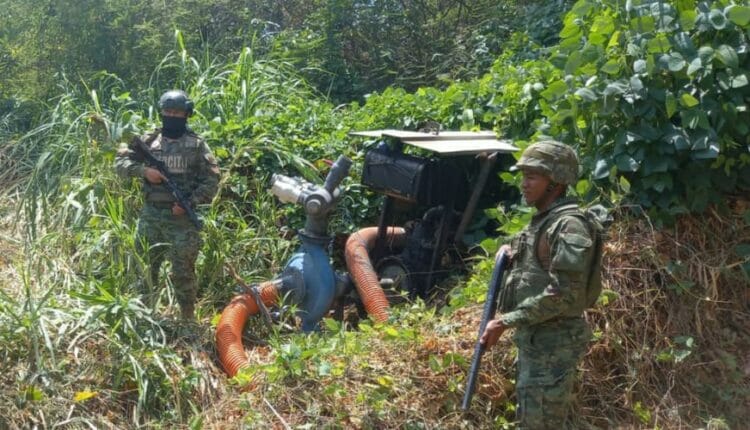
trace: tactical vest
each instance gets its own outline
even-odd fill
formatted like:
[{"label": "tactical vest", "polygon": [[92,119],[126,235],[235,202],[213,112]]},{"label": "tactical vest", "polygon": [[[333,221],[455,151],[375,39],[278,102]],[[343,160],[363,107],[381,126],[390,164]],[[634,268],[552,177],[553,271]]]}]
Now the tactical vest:
[{"label": "tactical vest", "polygon": [[[545,253],[538,250],[540,245],[549,246],[548,244],[536,242],[548,242],[543,233],[554,228],[556,223],[569,214],[564,210],[560,210],[569,205],[563,204],[549,210],[546,216],[534,220],[520,233],[513,240],[511,244],[513,259],[510,272],[505,287],[509,293],[509,297],[503,304],[503,312],[508,312],[528,298],[544,294],[547,287],[553,282],[548,270],[550,262],[549,250]],[[586,302],[586,295],[583,290],[578,297],[577,303],[567,309],[565,313],[555,318],[573,318],[580,317],[588,306]],[[585,289],[589,270],[585,270],[575,278],[570,280],[579,284],[581,288]]]},{"label": "tactical vest", "polygon": [[[167,165],[170,176],[178,187],[190,199],[190,194],[198,185],[198,180],[204,163],[202,142],[196,134],[187,133],[176,139],[167,138],[160,135],[153,140],[149,146],[149,150],[156,158],[162,161]],[[144,181],[145,200],[149,202],[171,202],[176,199],[163,184],[154,184]]]}]

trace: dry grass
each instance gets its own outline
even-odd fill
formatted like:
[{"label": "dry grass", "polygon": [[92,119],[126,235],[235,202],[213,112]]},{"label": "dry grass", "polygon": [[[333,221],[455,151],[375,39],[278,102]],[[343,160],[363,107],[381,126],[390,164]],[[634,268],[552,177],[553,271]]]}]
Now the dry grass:
[{"label": "dry grass", "polygon": [[[637,426],[645,425],[666,428],[692,428],[705,425],[713,418],[722,418],[738,424],[750,419],[748,399],[750,395],[750,313],[748,295],[750,284],[741,267],[742,259],[734,252],[736,245],[750,243],[750,228],[740,216],[747,210],[747,202],[736,202],[732,213],[723,216],[712,210],[704,216],[687,216],[680,219],[674,228],[657,231],[645,220],[625,220],[616,225],[605,254],[606,280],[609,288],[620,295],[611,305],[589,313],[589,321],[603,333],[601,339],[593,345],[584,362],[585,375],[581,398],[581,411],[586,420],[601,427],[628,425]],[[674,359],[681,351],[691,352],[683,360]],[[682,341],[688,337],[693,339],[691,348]]]},{"label": "dry grass", "polygon": [[[396,323],[393,327],[400,332],[414,329],[414,334],[398,340],[384,328],[370,332],[350,331],[325,336],[349,337],[352,341],[342,343],[338,354],[324,351],[317,357],[330,362],[338,371],[324,377],[316,373],[320,362],[312,357],[305,361],[303,375],[273,382],[262,370],[249,383],[240,385],[234,393],[216,406],[222,413],[213,409],[207,412],[214,417],[225,416],[218,421],[206,423],[210,428],[236,427],[240,423],[250,428],[336,428],[359,429],[382,428],[489,428],[493,418],[482,411],[503,409],[512,391],[512,384],[505,375],[512,367],[513,354],[509,338],[505,337],[499,346],[486,356],[471,414],[463,416],[459,408],[463,392],[465,372],[474,349],[477,323],[482,314],[479,306],[458,311],[452,318],[427,317],[422,320]],[[265,346],[249,350],[249,366],[256,369],[278,365],[278,352]]]},{"label": "dry grass", "polygon": [[[682,217],[674,228],[657,231],[646,220],[621,218],[613,227],[605,256],[605,287],[617,293],[617,298],[587,315],[598,336],[584,361],[578,408],[579,428],[722,428],[724,421],[736,429],[749,419],[748,396],[750,392],[750,317],[748,295],[750,284],[734,251],[737,245],[750,242],[750,227],[741,219],[748,202],[736,202],[732,214],[719,215],[715,210],[702,217]],[[173,402],[190,403],[181,416],[164,423],[156,415],[140,420],[139,428],[222,428],[472,429],[495,428],[502,419],[512,420],[514,350],[508,334],[486,355],[470,414],[462,416],[459,407],[481,312],[479,305],[465,307],[449,315],[437,315],[427,308],[402,306],[393,325],[368,329],[331,331],[309,336],[297,333],[268,338],[271,344],[248,349],[251,370],[248,382],[236,384],[226,379],[218,366],[207,315],[194,343],[172,337],[167,346],[181,356],[186,369],[174,369],[175,378],[191,374],[192,389],[175,392]],[[105,338],[68,339],[65,369],[69,377],[57,379],[56,393],[42,403],[14,406],[5,418],[9,426],[95,425],[100,428],[134,428],[133,406],[137,400],[136,387],[114,389],[106,365],[112,346]],[[11,376],[27,370],[25,363],[6,363],[5,394],[24,389]],[[84,388],[98,392],[94,398],[78,403],[71,399]],[[8,274],[7,260],[15,252],[12,243],[3,243],[3,273]],[[292,346],[299,348],[299,357],[283,349]],[[167,382],[177,388],[182,381]],[[692,348],[683,340],[692,337]]]},{"label": "dry grass", "polygon": [[[747,203],[737,203],[734,212],[723,216],[714,211],[702,217],[682,217],[674,228],[657,231],[646,220],[621,219],[613,228],[605,257],[605,287],[619,294],[617,299],[587,315],[598,336],[582,364],[583,381],[580,387],[577,424],[581,428],[724,428],[724,422],[735,428],[750,418],[748,403],[750,364],[750,313],[748,309],[748,280],[740,268],[741,259],[733,252],[738,243],[750,243],[750,228],[741,217]],[[458,310],[445,321],[426,320],[412,327],[420,333],[413,341],[399,344],[381,333],[368,338],[369,349],[358,354],[342,355],[347,370],[339,379],[304,377],[286,381],[279,386],[262,377],[229,397],[242,396],[253,411],[245,410],[245,425],[252,427],[297,428],[306,424],[316,427],[358,428],[491,428],[494,415],[512,418],[513,388],[513,361],[515,352],[507,334],[486,358],[471,413],[464,417],[458,412],[466,364],[450,365],[437,371],[430,366],[430,357],[439,360],[454,353],[470,361],[481,309],[478,305]],[[370,393],[381,375],[393,378],[381,412],[373,410],[373,402],[363,402],[357,394]],[[251,366],[261,367],[273,362],[276,353],[266,350],[251,354]],[[227,405],[235,425],[243,414],[234,408],[247,408],[233,400],[234,407]],[[327,394],[326,387],[334,383],[342,386],[339,395]],[[692,337],[691,347],[678,340]],[[222,421],[212,424],[218,428],[227,423]]]}]

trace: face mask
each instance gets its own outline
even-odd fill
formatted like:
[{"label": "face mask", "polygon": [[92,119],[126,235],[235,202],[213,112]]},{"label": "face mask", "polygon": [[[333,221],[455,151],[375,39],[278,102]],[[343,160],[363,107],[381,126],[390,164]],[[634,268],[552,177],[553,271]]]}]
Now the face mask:
[{"label": "face mask", "polygon": [[186,132],[186,128],[187,118],[180,117],[166,116],[162,116],[162,134],[167,137],[172,138],[178,138]]}]

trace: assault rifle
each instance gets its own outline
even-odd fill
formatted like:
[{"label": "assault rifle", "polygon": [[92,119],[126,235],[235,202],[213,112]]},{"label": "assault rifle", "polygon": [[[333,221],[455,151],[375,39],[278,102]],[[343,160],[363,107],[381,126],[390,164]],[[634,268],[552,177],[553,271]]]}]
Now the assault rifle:
[{"label": "assault rifle", "polygon": [[499,304],[503,302],[505,292],[502,287],[502,278],[508,262],[508,256],[503,252],[500,256],[496,258],[495,264],[489,285],[487,297],[485,303],[484,309],[470,369],[467,379],[467,383],[461,408],[464,412],[468,411],[475,388],[476,382],[478,375],[482,356],[486,348],[485,344],[479,342],[490,320],[494,318]]},{"label": "assault rifle", "polygon": [[202,229],[202,223],[185,195],[176,185],[170,177],[167,166],[163,161],[156,158],[148,149],[145,142],[136,136],[132,138],[131,149],[135,151],[144,158],[148,166],[157,169],[164,177],[163,183],[171,193],[179,204],[185,211],[190,220],[198,229]]}]

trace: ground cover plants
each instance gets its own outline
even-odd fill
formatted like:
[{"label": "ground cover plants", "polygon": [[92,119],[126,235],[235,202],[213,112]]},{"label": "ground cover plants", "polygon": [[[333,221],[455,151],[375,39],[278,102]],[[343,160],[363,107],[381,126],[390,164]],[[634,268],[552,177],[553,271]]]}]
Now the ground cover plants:
[{"label": "ground cover plants", "polygon": [[[291,63],[250,45],[228,60],[203,52],[193,57],[179,31],[173,51],[154,67],[147,84],[136,88],[108,71],[85,77],[62,73],[56,78],[57,92],[28,128],[8,111],[0,122],[0,368],[0,428],[512,428],[514,350],[507,335],[487,356],[470,415],[458,410],[491,266],[490,254],[529,219],[529,211],[510,205],[488,209],[483,216],[502,225],[497,236],[478,244],[468,272],[447,279],[447,300],[404,304],[383,325],[355,318],[325,319],[322,331],[309,335],[252,319],[246,330],[250,366],[230,381],[217,366],[212,329],[222,308],[238,290],[235,272],[247,283],[271,279],[298,245],[293,232],[303,221],[298,210],[278,204],[267,191],[271,173],[283,173],[321,182],[329,161],[344,153],[356,162],[330,228],[342,234],[375,222],[379,200],[359,185],[358,171],[367,143],[347,136],[348,131],[381,128],[413,128],[430,119],[449,129],[491,129],[523,146],[538,136],[552,136],[578,147],[585,173],[573,191],[585,200],[609,204],[616,217],[605,253],[605,291],[587,317],[595,329],[591,348],[583,363],[576,422],[580,428],[740,428],[748,419],[750,352],[750,205],[747,198],[750,158],[747,124],[750,8],[745,2],[577,1],[564,16],[558,45],[536,47],[527,34],[517,33],[483,77],[409,91],[394,86],[352,104],[335,106],[305,81]],[[211,145],[222,169],[221,193],[204,209],[206,242],[198,264],[201,292],[197,326],[178,324],[172,291],[167,287],[153,308],[143,304],[133,288],[143,262],[134,256],[134,220],[142,199],[134,186],[115,179],[112,163],[118,144],[158,123],[152,107],[161,90],[182,87],[198,102],[191,124]],[[507,172],[495,180],[514,184],[518,179]]]}]

